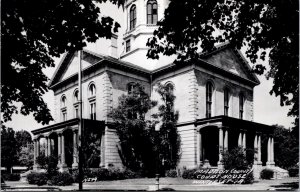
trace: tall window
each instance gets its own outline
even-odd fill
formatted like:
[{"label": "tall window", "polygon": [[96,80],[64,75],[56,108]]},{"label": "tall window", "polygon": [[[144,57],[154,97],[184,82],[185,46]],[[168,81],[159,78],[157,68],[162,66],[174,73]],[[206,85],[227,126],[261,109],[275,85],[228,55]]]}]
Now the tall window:
[{"label": "tall window", "polygon": [[228,116],[229,112],[229,101],[230,95],[229,94],[229,90],[230,89],[226,88],[224,90],[224,115],[227,116]]},{"label": "tall window", "polygon": [[147,24],[157,24],[158,17],[157,12],[157,4],[156,0],[149,0],[147,3]]},{"label": "tall window", "polygon": [[88,97],[90,108],[90,119],[95,120],[96,120],[96,87],[94,83],[91,83],[89,87],[89,99]]},{"label": "tall window", "polygon": [[134,93],[135,85],[134,83],[129,83],[127,86],[128,94],[133,94]]},{"label": "tall window", "polygon": [[130,9],[130,17],[129,15],[130,19],[130,30],[134,29],[136,25],[136,7],[134,4]]},{"label": "tall window", "polygon": [[67,119],[67,114],[66,101],[67,103],[66,97],[64,94],[61,98],[61,119],[62,121],[66,121]]},{"label": "tall window", "polygon": [[131,44],[130,40],[127,40],[126,43],[126,52],[129,52],[131,49]]},{"label": "tall window", "polygon": [[211,82],[208,82],[206,85],[206,117],[209,118],[212,116],[212,98],[213,90],[213,86]]},{"label": "tall window", "polygon": [[78,97],[79,91],[76,89],[74,92],[74,99],[73,97],[74,101],[74,105],[73,103],[74,107],[74,117],[77,118],[79,117],[79,98]]},{"label": "tall window", "polygon": [[167,108],[171,109],[169,110],[172,111],[174,110],[174,95],[173,97],[174,85],[171,83],[167,83],[166,86],[166,90],[169,94],[166,95],[166,104]]},{"label": "tall window", "polygon": [[239,118],[242,119],[243,119],[244,111],[244,102],[245,100],[244,95],[242,92],[239,96]]}]

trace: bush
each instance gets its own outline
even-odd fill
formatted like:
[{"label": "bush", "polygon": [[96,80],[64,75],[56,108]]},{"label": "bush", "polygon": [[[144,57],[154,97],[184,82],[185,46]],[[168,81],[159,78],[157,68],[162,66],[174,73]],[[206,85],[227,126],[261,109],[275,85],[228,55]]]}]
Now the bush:
[{"label": "bush", "polygon": [[253,184],[254,180],[253,172],[250,172],[246,177],[244,181],[245,182],[241,184]]},{"label": "bush", "polygon": [[169,177],[173,177],[171,178],[179,177],[177,175],[177,171],[175,170],[170,170],[166,171],[166,176]]},{"label": "bush", "polygon": [[269,169],[263,169],[260,174],[260,178],[263,179],[268,179],[268,180],[272,178],[274,173],[273,170]]},{"label": "bush", "polygon": [[293,167],[289,169],[288,170],[290,178],[291,177],[298,177],[299,175],[299,168],[297,167]]},{"label": "bush", "polygon": [[44,185],[47,183],[48,177],[47,179],[47,175],[48,174],[44,173],[33,172],[27,175],[27,179],[29,184],[35,184],[39,186]]},{"label": "bush", "polygon": [[187,179],[194,179],[194,173],[198,170],[196,169],[187,169],[185,170],[184,170],[182,174],[182,178]]},{"label": "bush", "polygon": [[243,170],[248,169],[249,163],[246,158],[246,150],[241,147],[237,147],[229,151],[224,151],[223,153],[223,157],[222,161],[225,169],[230,169]]},{"label": "bush", "polygon": [[50,181],[50,184],[53,185],[63,186],[67,185],[71,185],[74,181],[74,180],[71,174],[67,172],[61,172],[63,173],[58,173],[57,175],[52,177]]},{"label": "bush", "polygon": [[6,174],[1,174],[1,175],[5,181],[19,181],[20,179],[20,175],[21,174],[15,173],[8,174],[10,173],[4,173]]},{"label": "bush", "polygon": [[141,174],[134,172],[128,169],[125,169],[124,172],[124,177],[125,179],[140,178],[141,176]]}]

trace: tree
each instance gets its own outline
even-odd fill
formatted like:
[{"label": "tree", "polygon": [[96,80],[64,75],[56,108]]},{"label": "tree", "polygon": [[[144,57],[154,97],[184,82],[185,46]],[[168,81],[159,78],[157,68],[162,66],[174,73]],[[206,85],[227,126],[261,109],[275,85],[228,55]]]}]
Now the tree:
[{"label": "tree", "polygon": [[155,161],[153,161],[154,156],[155,158],[154,145],[155,137],[154,132],[155,131],[151,121],[146,120],[145,116],[150,109],[156,105],[156,102],[151,101],[149,95],[145,91],[143,87],[138,83],[134,83],[132,86],[134,87],[132,92],[127,95],[123,95],[119,97],[119,103],[117,107],[113,109],[110,115],[114,123],[119,140],[119,147],[118,147],[120,156],[123,163],[126,167],[134,171],[144,171],[144,174],[148,176],[153,176],[155,173]]},{"label": "tree", "polygon": [[17,156],[18,149],[17,144],[17,142],[15,138],[15,133],[13,129],[11,128],[7,128],[3,125],[2,124],[1,137],[1,167],[6,167],[8,171],[10,171],[12,167],[12,166],[16,164],[18,159]]},{"label": "tree", "polygon": [[179,114],[178,111],[174,111],[174,101],[176,97],[173,95],[174,88],[171,83],[164,85],[159,83],[156,90],[160,96],[163,103],[158,107],[159,111],[156,115],[160,118],[161,124],[159,132],[159,136],[160,136],[158,144],[159,150],[159,159],[165,170],[175,169],[180,158],[180,148],[181,142],[180,137],[178,134],[176,126]]},{"label": "tree", "polygon": [[16,140],[18,144],[18,146],[19,148],[24,147],[28,146],[26,145],[32,143],[32,139],[31,135],[28,131],[22,130],[21,131],[17,131],[15,135]]},{"label": "tree", "polygon": [[26,146],[22,146],[19,153],[19,157],[18,162],[19,160],[20,165],[28,167],[29,170],[33,165],[34,163],[34,151],[33,144],[29,144]]},{"label": "tree", "polygon": [[275,163],[276,165],[285,169],[288,169],[296,165],[299,161],[299,141],[298,136],[293,135],[288,129],[284,128],[284,126],[276,125],[272,125],[275,127],[274,136],[274,151],[276,151],[275,156]]},{"label": "tree", "polygon": [[[111,18],[103,16],[99,19],[100,13],[100,9],[97,4],[108,0],[78,0],[74,1],[66,0],[45,0],[41,1],[37,0],[28,1],[22,0],[2,0],[1,23],[1,43],[2,49],[1,92],[3,93],[1,97],[1,110],[4,122],[11,120],[11,115],[20,111],[23,115],[27,115],[32,112],[36,121],[46,124],[53,119],[47,106],[41,96],[48,91],[47,83],[48,79],[41,70],[48,67],[54,67],[54,62],[52,57],[57,57],[61,54],[68,51],[71,52],[82,49],[88,42],[94,42],[99,38],[111,38],[112,32],[116,32],[120,25]],[[110,0],[111,3],[121,5],[124,0]],[[16,106],[16,102],[22,102],[20,110]]]},{"label": "tree", "polygon": [[292,105],[288,115],[296,117],[295,123],[298,124],[299,104],[299,79],[298,75],[299,49],[299,1],[295,0],[288,1],[282,0],[270,1],[272,0],[252,1],[243,0],[239,1],[227,0],[170,0],[170,4],[165,11],[164,19],[158,23],[159,28],[154,31],[154,36],[148,40],[147,44],[150,48],[147,54],[148,57],[157,59],[160,53],[167,55],[178,54],[177,62],[183,62],[189,59],[189,62],[201,58],[199,51],[206,52],[214,50],[216,44],[228,41],[234,47],[239,49],[243,46],[247,47],[246,55],[254,65],[253,70],[259,74],[264,74],[266,67],[259,63],[257,63],[258,59],[265,60],[269,55],[269,65],[270,69],[266,74],[266,78],[273,78],[273,86],[270,93],[280,97],[280,105]]}]

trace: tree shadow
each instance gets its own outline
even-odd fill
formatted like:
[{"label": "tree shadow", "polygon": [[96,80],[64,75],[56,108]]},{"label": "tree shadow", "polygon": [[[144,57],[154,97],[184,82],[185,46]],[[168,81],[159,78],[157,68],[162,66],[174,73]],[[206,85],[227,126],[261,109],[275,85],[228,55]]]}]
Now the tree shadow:
[{"label": "tree shadow", "polygon": [[281,191],[285,190],[281,188],[287,188],[287,191],[294,190],[298,189],[299,187],[299,183],[297,182],[289,182],[287,183],[283,183],[276,185],[271,185],[271,187],[277,188],[274,190],[278,190],[277,189]]}]

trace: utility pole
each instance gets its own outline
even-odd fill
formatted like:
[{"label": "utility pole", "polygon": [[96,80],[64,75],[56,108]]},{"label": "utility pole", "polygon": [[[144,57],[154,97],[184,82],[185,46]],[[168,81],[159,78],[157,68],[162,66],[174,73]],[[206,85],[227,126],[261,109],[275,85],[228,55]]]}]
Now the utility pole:
[{"label": "utility pole", "polygon": [[82,129],[83,125],[82,118],[82,50],[79,50],[78,53],[79,62],[78,81],[78,90],[79,110],[79,117],[78,136],[78,158],[79,184],[79,190],[82,190],[83,188],[82,183],[83,179],[83,175],[82,156]]}]

